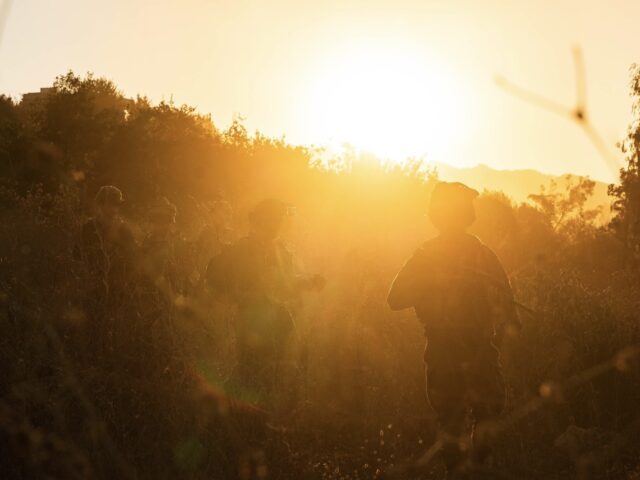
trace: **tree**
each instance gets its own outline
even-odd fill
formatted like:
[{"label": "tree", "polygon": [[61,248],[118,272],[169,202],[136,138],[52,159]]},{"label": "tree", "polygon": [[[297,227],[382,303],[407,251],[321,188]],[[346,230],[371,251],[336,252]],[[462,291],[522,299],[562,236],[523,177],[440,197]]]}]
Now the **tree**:
[{"label": "tree", "polygon": [[45,97],[38,107],[24,112],[25,122],[33,131],[34,136],[39,140],[33,144],[39,148],[40,165],[43,171],[34,181],[55,188],[74,175],[89,176],[93,171],[97,158],[116,132],[126,122],[126,109],[130,103],[109,79],[95,78],[89,73],[84,79],[70,72],[57,77],[53,85],[54,90]]},{"label": "tree", "polygon": [[564,175],[564,185],[558,185],[557,181],[553,180],[548,188],[541,187],[540,193],[527,196],[545,216],[555,232],[563,230],[567,233],[576,222],[587,225],[592,224],[599,213],[599,209],[586,209],[585,206],[588,199],[592,196],[595,185],[594,181],[584,177],[575,177],[571,175]]},{"label": "tree", "polygon": [[1,170],[0,174],[4,180],[15,180],[19,168],[18,161],[22,144],[23,134],[16,106],[11,99],[1,94],[0,99],[0,166]]},{"label": "tree", "polygon": [[620,184],[609,186],[609,194],[616,197],[612,207],[615,214],[610,226],[622,237],[627,246],[638,252],[640,251],[640,65],[634,64],[631,68],[631,96],[633,100],[632,109],[634,118],[628,129],[627,136],[620,146],[626,157],[627,165],[620,172]]}]

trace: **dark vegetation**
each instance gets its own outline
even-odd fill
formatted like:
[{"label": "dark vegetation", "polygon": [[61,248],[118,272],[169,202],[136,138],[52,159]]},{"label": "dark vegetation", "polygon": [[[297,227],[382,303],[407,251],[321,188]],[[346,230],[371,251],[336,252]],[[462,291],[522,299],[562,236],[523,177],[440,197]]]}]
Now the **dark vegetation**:
[{"label": "dark vegetation", "polygon": [[[29,104],[0,98],[0,363],[0,470],[3,478],[375,478],[390,468],[419,457],[435,438],[435,425],[424,395],[422,330],[411,311],[393,315],[386,307],[386,293],[392,277],[408,256],[432,231],[424,214],[436,174],[415,164],[392,168],[355,155],[327,160],[327,154],[247,132],[240,121],[223,131],[190,107],[125,98],[110,81],[68,74],[57,78],[53,93]],[[475,233],[498,253],[512,279],[518,301],[528,307],[520,312],[524,331],[505,346],[503,361],[509,388],[509,409],[499,426],[495,478],[637,478],[640,473],[640,373],[638,367],[640,292],[638,257],[640,245],[640,125],[635,122],[623,146],[628,162],[612,192],[616,197],[614,222],[605,226],[594,225],[595,214],[584,207],[594,185],[588,178],[555,185],[532,195],[528,203],[516,204],[499,192],[484,192],[478,200]],[[246,213],[258,200],[274,196],[295,204],[298,213],[285,237],[305,270],[322,273],[328,280],[325,292],[308,296],[295,308],[296,331],[288,356],[286,382],[271,414],[248,402],[225,395],[223,385],[235,363],[232,311],[211,301],[202,283],[203,263],[198,236],[209,220],[208,201],[224,198],[234,211],[228,225],[230,241],[246,233]],[[77,252],[81,224],[91,215],[93,195],[104,184],[118,185],[127,197],[122,213],[139,243],[148,229],[150,208],[160,195],[169,198],[178,208],[173,288],[159,288],[159,279],[141,274],[118,303],[101,306],[87,302],[92,276]],[[109,319],[113,327],[100,345],[89,344],[91,318]],[[631,83],[636,118],[640,118],[640,74],[636,69]],[[138,293],[151,283],[161,294],[151,299]],[[425,478],[441,478],[437,466]]]}]

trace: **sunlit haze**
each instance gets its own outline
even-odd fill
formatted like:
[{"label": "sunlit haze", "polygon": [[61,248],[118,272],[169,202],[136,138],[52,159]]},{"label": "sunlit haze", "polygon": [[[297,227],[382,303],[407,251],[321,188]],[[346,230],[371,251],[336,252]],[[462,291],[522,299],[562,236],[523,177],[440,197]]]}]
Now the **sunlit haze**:
[{"label": "sunlit haze", "polygon": [[301,98],[299,114],[301,123],[306,115],[311,129],[321,138],[326,138],[332,143],[348,143],[391,160],[400,161],[406,157],[427,154],[439,157],[446,155],[447,149],[457,141],[455,137],[468,135],[468,122],[465,109],[468,105],[469,97],[456,77],[447,68],[428,57],[428,52],[408,44],[388,44],[375,40],[361,42],[327,54],[308,78],[308,93]]},{"label": "sunlit haze", "polygon": [[304,144],[338,145],[344,142],[393,160],[413,155],[458,166],[471,166],[482,163],[501,169],[531,168],[550,173],[573,172],[611,181],[614,175],[582,132],[573,123],[524,102],[499,89],[493,80],[497,74],[570,107],[575,96],[571,47],[579,44],[585,56],[589,109],[593,122],[613,152],[630,121],[629,65],[640,56],[636,20],[640,15],[639,1],[586,2],[582,1],[401,1],[215,1],[151,2],[136,0],[106,2],[23,0],[12,2],[0,48],[0,91],[15,96],[50,85],[55,76],[71,69],[80,74],[90,71],[113,80],[127,95],[146,94],[154,101],[171,100],[196,106],[202,112],[210,112],[217,126],[225,128],[237,114],[243,117],[249,129]]}]

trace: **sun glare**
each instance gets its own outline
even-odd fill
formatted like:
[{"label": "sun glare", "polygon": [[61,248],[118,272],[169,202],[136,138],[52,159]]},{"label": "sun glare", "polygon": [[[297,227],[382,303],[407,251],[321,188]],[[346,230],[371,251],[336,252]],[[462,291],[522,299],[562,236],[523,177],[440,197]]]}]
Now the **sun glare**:
[{"label": "sun glare", "polygon": [[309,127],[328,143],[346,143],[389,160],[399,162],[410,156],[425,156],[438,161],[439,154],[464,131],[464,96],[455,77],[442,66],[419,52],[405,47],[367,46],[351,48],[333,55],[320,65],[313,77],[306,114],[312,123]]}]

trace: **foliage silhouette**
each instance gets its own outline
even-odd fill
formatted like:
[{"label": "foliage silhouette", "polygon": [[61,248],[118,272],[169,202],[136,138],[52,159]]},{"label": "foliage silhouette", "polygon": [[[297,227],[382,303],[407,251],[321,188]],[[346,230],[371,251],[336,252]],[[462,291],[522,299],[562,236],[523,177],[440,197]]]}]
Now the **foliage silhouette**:
[{"label": "foliage silhouette", "polygon": [[[404,256],[434,232],[424,215],[437,174],[416,164],[386,166],[348,151],[340,157],[247,132],[240,119],[225,131],[191,107],[124,98],[112,81],[67,73],[57,79],[51,91],[29,104],[0,99],[0,320],[0,358],[4,371],[0,378],[0,469],[10,478],[110,478],[130,475],[139,478],[336,478],[376,478],[393,466],[420,457],[435,438],[434,417],[426,405],[421,364],[423,346],[421,327],[410,312],[393,313],[384,308],[388,285]],[[637,356],[615,356],[640,340],[637,318],[639,279],[635,253],[634,192],[638,174],[635,123],[626,147],[630,160],[619,187],[618,217],[612,229],[597,227],[584,203],[591,191],[589,180],[554,185],[519,205],[498,192],[484,192],[477,201],[477,220],[471,229],[497,253],[511,278],[518,301],[529,307],[520,337],[506,343],[503,353],[509,400],[496,451],[495,470],[513,478],[565,478],[573,473],[594,478],[618,478],[638,467],[637,406],[640,394]],[[278,197],[296,206],[297,214],[283,235],[299,264],[328,278],[325,292],[295,305],[296,330],[286,356],[285,387],[275,401],[287,406],[275,414],[226,394],[222,387],[236,364],[233,328],[233,307],[211,298],[203,286],[199,237],[205,225],[212,225],[210,203],[228,202],[225,236],[232,243],[247,232],[247,214],[260,199]],[[93,213],[92,199],[101,185],[116,185],[125,193],[121,213],[138,245],[152,229],[152,209],[160,196],[175,204],[177,214],[172,239],[175,276],[159,274],[141,253],[136,259],[136,275],[127,300],[96,308],[86,301],[93,277],[78,252],[81,227]],[[608,439],[584,449],[561,450],[553,440],[581,429]],[[99,337],[110,354],[102,357],[86,347],[92,319],[109,319],[113,334]],[[608,366],[597,375],[580,375],[601,364]],[[440,478],[437,469],[424,475]]]}]

